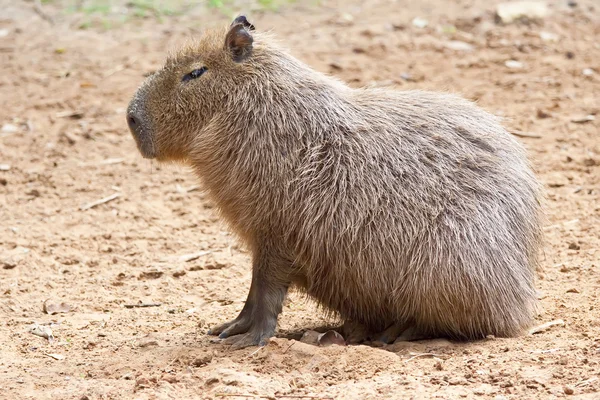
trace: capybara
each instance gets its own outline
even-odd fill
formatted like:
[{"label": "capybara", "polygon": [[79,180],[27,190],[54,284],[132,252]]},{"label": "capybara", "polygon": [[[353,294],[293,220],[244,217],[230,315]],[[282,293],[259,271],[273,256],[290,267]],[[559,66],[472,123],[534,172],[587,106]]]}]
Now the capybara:
[{"label": "capybara", "polygon": [[426,91],[353,88],[300,62],[266,33],[259,33],[242,15],[225,28],[206,31],[198,41],[168,58],[164,67],[147,78],[132,99],[127,112],[128,124],[143,157],[163,161],[181,161],[190,164],[222,216],[252,253],[252,279],[248,297],[238,317],[208,332],[230,341],[235,348],[264,344],[273,336],[286,294],[292,286],[299,289],[353,326],[360,326],[367,340],[390,342],[399,339],[442,337],[469,340],[494,335],[502,338],[517,335],[530,325],[537,308],[534,284],[541,241],[542,193],[521,145],[501,124],[498,118],[456,95]]}]

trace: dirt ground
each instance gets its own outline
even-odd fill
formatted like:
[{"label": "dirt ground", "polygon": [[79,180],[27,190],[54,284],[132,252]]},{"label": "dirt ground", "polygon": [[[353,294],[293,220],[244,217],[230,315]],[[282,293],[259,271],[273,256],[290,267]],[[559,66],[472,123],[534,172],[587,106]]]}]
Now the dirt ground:
[{"label": "dirt ground", "polygon": [[[281,314],[277,336],[266,347],[233,351],[204,334],[211,326],[234,317],[243,305],[250,281],[249,256],[221,224],[187,167],[152,164],[139,156],[125,123],[124,108],[144,76],[161,65],[167,53],[207,26],[229,23],[229,16],[219,8],[193,7],[182,14],[141,16],[111,23],[81,11],[65,12],[61,3],[0,0],[0,357],[0,399],[165,399],[268,398],[341,399],[462,398],[503,399],[600,398],[600,5],[595,0],[549,1],[550,14],[537,21],[498,24],[493,16],[497,1],[467,0],[383,1],[296,1],[273,10],[257,9],[248,14],[257,29],[272,29],[300,59],[355,86],[371,85],[446,90],[460,93],[504,118],[510,130],[519,134],[547,191],[546,243],[538,286],[543,309],[535,325],[562,320],[542,332],[511,339],[491,338],[473,343],[456,343],[439,339],[376,348],[365,346],[318,347],[297,341],[304,331],[334,326],[338,321],[324,319],[311,302],[293,293]],[[48,316],[42,306],[47,301],[69,304],[71,311]],[[53,342],[29,331],[34,322],[53,331]],[[85,210],[81,206],[110,196],[117,198]],[[157,303],[155,307],[125,307],[140,303]],[[180,257],[196,253],[197,258],[186,262]]]}]

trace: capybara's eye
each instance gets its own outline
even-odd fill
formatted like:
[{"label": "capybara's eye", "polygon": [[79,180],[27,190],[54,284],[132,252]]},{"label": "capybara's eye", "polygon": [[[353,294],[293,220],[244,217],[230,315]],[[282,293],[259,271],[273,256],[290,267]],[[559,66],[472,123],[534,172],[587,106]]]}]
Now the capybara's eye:
[{"label": "capybara's eye", "polygon": [[187,74],[183,76],[182,81],[185,82],[189,81],[190,80],[195,79],[199,77],[207,71],[207,67],[203,67],[199,69],[196,69]]}]

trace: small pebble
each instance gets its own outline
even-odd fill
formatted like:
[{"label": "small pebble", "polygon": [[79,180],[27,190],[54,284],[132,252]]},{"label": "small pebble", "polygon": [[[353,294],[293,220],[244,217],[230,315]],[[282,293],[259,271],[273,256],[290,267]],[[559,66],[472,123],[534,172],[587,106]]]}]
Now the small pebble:
[{"label": "small pebble", "polygon": [[556,34],[549,32],[544,31],[540,32],[540,37],[543,41],[552,42],[556,42],[559,40],[559,36]]},{"label": "small pebble", "polygon": [[417,17],[412,20],[413,27],[414,26],[418,28],[423,28],[427,27],[429,23],[428,22],[427,20],[422,18]]},{"label": "small pebble", "polygon": [[511,69],[519,69],[523,68],[523,63],[520,62],[515,60],[508,60],[505,62],[505,66]]},{"label": "small pebble", "polygon": [[474,50],[474,47],[470,44],[462,41],[458,41],[454,40],[455,41],[450,41],[444,44],[445,47],[452,50],[457,51],[459,51],[470,52]]},{"label": "small pebble", "polygon": [[565,386],[564,386],[563,390],[565,394],[570,395],[574,394],[574,390],[571,386],[567,385]]},{"label": "small pebble", "polygon": [[19,131],[19,129],[16,125],[7,123],[2,126],[1,131],[7,133],[15,133]]}]

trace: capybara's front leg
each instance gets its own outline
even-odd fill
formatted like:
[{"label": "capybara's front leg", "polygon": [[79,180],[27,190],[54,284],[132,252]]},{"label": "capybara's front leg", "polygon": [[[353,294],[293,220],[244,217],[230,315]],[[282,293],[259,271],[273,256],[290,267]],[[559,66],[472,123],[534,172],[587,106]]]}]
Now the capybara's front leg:
[{"label": "capybara's front leg", "polygon": [[250,346],[262,346],[266,344],[269,338],[274,335],[277,324],[277,320],[290,283],[288,268],[289,263],[278,257],[274,257],[272,252],[264,248],[255,252],[253,263],[253,272],[250,290],[245,304],[239,315],[233,320],[212,329],[207,333],[217,335],[221,338],[228,338],[226,342],[231,344],[234,349],[242,348]]}]

